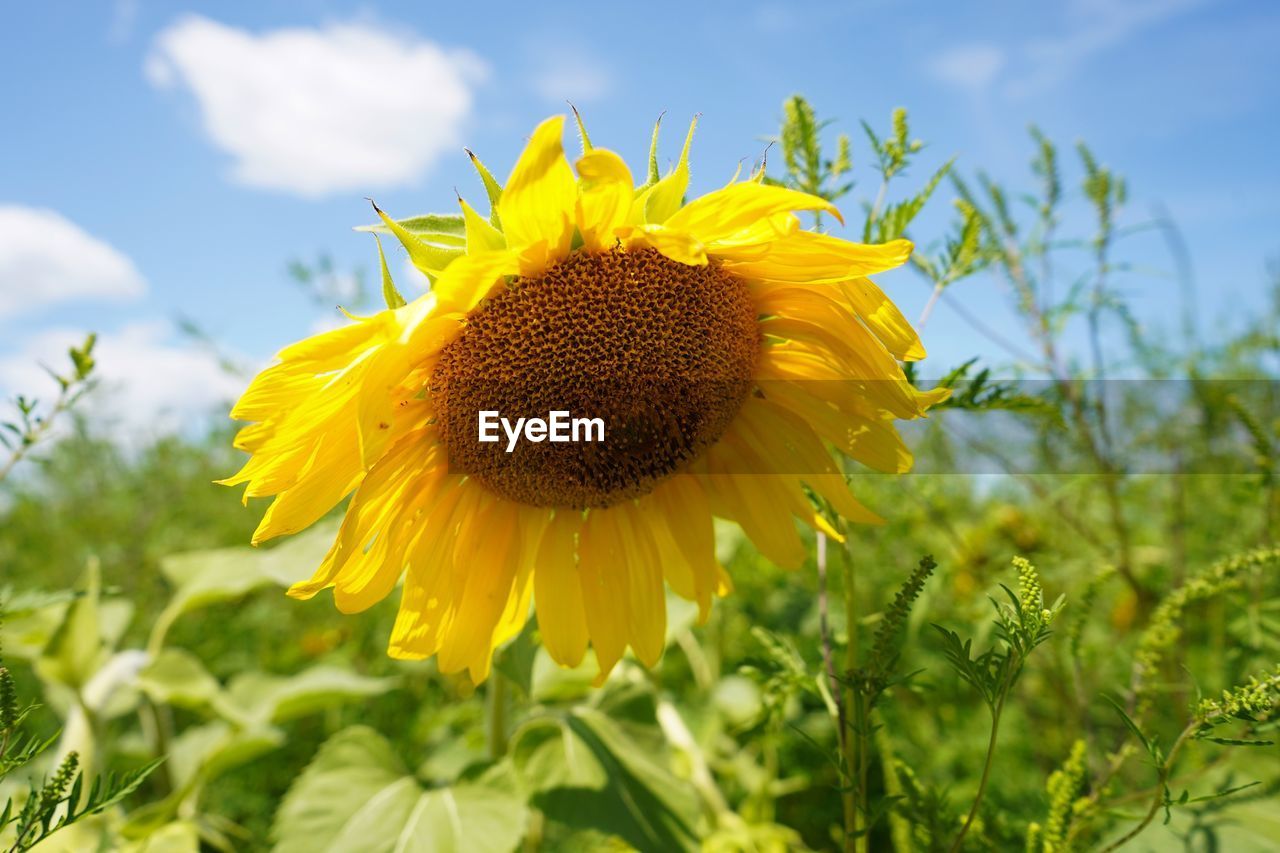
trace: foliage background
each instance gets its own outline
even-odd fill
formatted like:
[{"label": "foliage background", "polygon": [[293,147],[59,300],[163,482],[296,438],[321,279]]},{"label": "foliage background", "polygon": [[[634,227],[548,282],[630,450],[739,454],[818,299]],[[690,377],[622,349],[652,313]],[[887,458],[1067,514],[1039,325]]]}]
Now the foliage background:
[{"label": "foliage background", "polygon": [[[894,286],[920,294],[926,345],[943,338],[918,375],[955,384],[957,401],[913,436],[924,473],[898,479],[851,471],[858,496],[890,519],[886,528],[850,530],[847,548],[813,541],[812,561],[796,574],[778,571],[727,528],[717,544],[738,588],[701,627],[673,600],[668,653],[655,671],[625,664],[604,690],[588,689],[591,673],[560,672],[538,651],[533,628],[501,653],[499,681],[486,690],[384,657],[394,601],[355,618],[282,598],[281,586],[307,574],[326,546],[331,525],[264,551],[244,547],[260,510],[209,484],[237,466],[229,428],[202,418],[126,438],[101,415],[110,383],[60,412],[49,435],[39,431],[58,405],[49,394],[4,436],[25,457],[0,484],[0,596],[6,612],[3,652],[18,709],[37,703],[18,727],[0,719],[9,758],[22,743],[48,746],[33,762],[4,770],[0,802],[37,803],[72,749],[87,780],[116,774],[101,810],[50,836],[47,849],[454,849],[874,849],[1100,849],[1125,840],[1131,849],[1268,850],[1279,844],[1277,750],[1267,734],[1277,695],[1276,547],[1280,278],[1237,265],[1198,280],[1184,248],[1204,243],[1159,210],[1137,209],[1109,157],[1032,133],[1014,155],[987,164],[917,141],[904,116],[884,108],[826,126],[803,102],[787,99],[774,125],[752,126],[738,143],[757,152],[770,135],[769,177],[833,196],[872,240],[907,233],[919,246],[912,271]],[[324,256],[291,263],[299,303],[357,305],[374,288],[351,264]],[[244,381],[245,360],[200,318],[183,320],[189,342],[205,349],[231,388]],[[98,365],[54,363],[73,393],[112,365],[101,348]],[[67,790],[47,798],[52,826],[84,796]],[[1216,323],[1222,276],[1245,294]],[[819,100],[844,116],[865,111],[847,96]],[[1034,102],[1046,121],[1069,123],[1051,97]],[[937,568],[894,601],[927,555]],[[1022,426],[1017,447],[1001,444],[1006,417]],[[1176,417],[1155,404],[1176,388]],[[1256,163],[1248,137],[1231,156]]]}]

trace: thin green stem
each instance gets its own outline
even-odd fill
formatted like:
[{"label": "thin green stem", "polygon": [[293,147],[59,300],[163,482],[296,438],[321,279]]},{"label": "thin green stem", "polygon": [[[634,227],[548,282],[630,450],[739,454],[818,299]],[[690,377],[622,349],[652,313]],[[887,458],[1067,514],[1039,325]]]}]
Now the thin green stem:
[{"label": "thin green stem", "polygon": [[24,457],[43,439],[52,427],[55,421],[75,403],[82,390],[71,386],[63,390],[48,413],[31,429],[22,436],[21,443],[11,452],[10,456],[0,467],[0,481],[4,480]]},{"label": "thin green stem", "polygon": [[950,853],[955,853],[960,850],[963,841],[977,816],[986,790],[994,760],[1001,718],[1008,690],[1007,686],[1002,689],[992,712],[992,720],[988,745],[978,788],[973,803],[959,834],[949,849]]},{"label": "thin green stem", "polygon": [[1194,723],[1185,727],[1158,768],[1158,777],[1154,795],[1147,812],[1136,826],[1118,839],[1102,849],[1102,853],[1107,853],[1120,847],[1132,840],[1149,826],[1158,813],[1161,806],[1165,801],[1168,780],[1171,774],[1175,758],[1195,729]]},{"label": "thin green stem", "polygon": [[820,626],[824,664],[835,707],[835,717],[837,741],[844,765],[846,778],[842,780],[841,796],[844,828],[847,838],[852,838],[856,832],[857,820],[857,803],[852,783],[853,769],[850,763],[848,713],[845,698],[835,666],[829,618],[828,573],[828,539],[824,533],[818,531],[816,542],[816,557],[818,573],[818,598]]},{"label": "thin green stem", "polygon": [[843,759],[847,777],[846,796],[852,799],[852,815],[846,802],[846,851],[867,851],[868,837],[864,823],[868,810],[866,783],[867,728],[862,699],[853,677],[858,667],[859,651],[856,573],[847,545],[842,551],[844,607],[847,637],[844,666],[846,682],[844,692],[844,712],[847,725],[852,714],[853,738],[846,732],[842,738]]}]

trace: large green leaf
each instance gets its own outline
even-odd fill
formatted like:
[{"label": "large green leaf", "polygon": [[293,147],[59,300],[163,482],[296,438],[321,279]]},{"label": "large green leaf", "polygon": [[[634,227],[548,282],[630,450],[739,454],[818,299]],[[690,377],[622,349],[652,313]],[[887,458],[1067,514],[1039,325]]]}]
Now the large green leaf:
[{"label": "large green leaf", "polygon": [[163,825],[144,838],[124,843],[118,847],[120,853],[196,853],[200,850],[199,829],[195,822],[188,820],[177,820]]},{"label": "large green leaf", "polygon": [[342,668],[320,665],[291,676],[279,676],[262,673],[247,673],[235,677],[227,688],[227,708],[247,723],[262,725],[282,722],[354,699],[379,695],[396,686],[398,680],[394,678],[376,678],[360,675]]},{"label": "large green leaf", "polygon": [[270,727],[244,729],[221,720],[187,728],[172,741],[165,764],[174,789],[163,799],[151,801],[131,810],[120,830],[121,837],[142,841],[162,831],[181,814],[185,815],[195,808],[195,804],[204,785],[221,774],[275,749],[284,742],[284,732]]},{"label": "large green leaf", "polygon": [[194,709],[202,708],[215,702],[222,692],[220,684],[194,655],[184,650],[176,648],[166,648],[144,668],[138,677],[138,685],[149,698],[159,703]]},{"label": "large green leaf", "polygon": [[284,741],[284,733],[272,727],[240,728],[219,720],[188,728],[173,741],[168,763],[176,787],[189,792],[192,788],[280,746]]},{"label": "large green leaf", "polygon": [[427,789],[406,772],[387,741],[371,729],[357,725],[332,736],[290,790],[277,813],[273,830],[276,853],[376,853],[417,851],[439,853],[509,853],[523,837],[527,814],[521,798],[489,777],[441,788]]},{"label": "large green leaf", "polygon": [[79,690],[86,684],[106,659],[108,652],[102,632],[100,600],[101,594],[100,567],[96,560],[91,560],[76,588],[77,594],[65,611],[61,622],[49,641],[36,666],[41,677]]},{"label": "large green leaf", "polygon": [[153,654],[162,646],[165,633],[174,620],[186,612],[221,602],[236,599],[264,586],[287,586],[296,581],[308,577],[322,560],[333,540],[335,530],[329,525],[321,525],[271,548],[232,547],[171,555],[161,562],[161,571],[174,588],[173,597],[156,621],[151,640]]},{"label": "large green leaf", "polygon": [[603,713],[589,708],[576,708],[567,714],[534,719],[518,731],[511,747],[514,764],[525,785],[535,792],[532,802],[551,819],[577,829],[594,829],[620,838],[640,851],[698,850],[696,827],[699,809],[695,792],[654,759],[652,750],[636,742]]},{"label": "large green leaf", "polygon": [[75,592],[69,589],[52,592],[17,592],[10,587],[0,588],[0,603],[3,607],[3,620],[0,624],[0,643],[7,657],[33,661],[38,658],[61,623],[70,604],[76,597]]}]

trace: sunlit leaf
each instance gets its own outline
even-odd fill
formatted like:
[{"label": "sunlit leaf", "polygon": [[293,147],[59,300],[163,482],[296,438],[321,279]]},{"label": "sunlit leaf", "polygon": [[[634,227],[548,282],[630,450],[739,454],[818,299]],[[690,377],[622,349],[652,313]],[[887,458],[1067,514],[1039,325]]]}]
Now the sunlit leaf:
[{"label": "sunlit leaf", "polygon": [[631,740],[611,718],[594,709],[579,707],[566,714],[535,719],[520,729],[512,743],[512,757],[517,771],[526,786],[535,792],[532,802],[550,818],[577,829],[593,829],[618,837],[640,850],[698,850],[696,793],[655,760],[653,751]]},{"label": "sunlit leaf", "polygon": [[523,801],[507,787],[484,778],[428,790],[407,773],[388,742],[370,728],[352,726],[329,739],[286,796],[272,826],[276,853],[371,853],[510,853],[524,836],[527,815]]}]

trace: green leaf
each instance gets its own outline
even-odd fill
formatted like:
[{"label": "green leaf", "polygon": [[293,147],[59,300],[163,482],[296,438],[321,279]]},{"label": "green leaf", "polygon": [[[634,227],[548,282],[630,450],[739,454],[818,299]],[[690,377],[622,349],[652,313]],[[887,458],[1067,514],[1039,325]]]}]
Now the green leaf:
[{"label": "green leaf", "polygon": [[217,603],[238,598],[264,586],[286,586],[309,575],[323,558],[332,542],[334,531],[331,526],[321,525],[271,548],[232,547],[172,555],[161,562],[161,572],[175,588],[174,595],[158,619],[152,639],[154,651],[158,649],[158,640],[171,622],[184,613]]},{"label": "green leaf", "polygon": [[699,849],[695,827],[698,815],[696,792],[654,760],[654,752],[630,739],[609,717],[593,709],[579,707],[562,716],[536,718],[520,729],[513,740],[511,754],[517,773],[534,793],[531,801],[551,819],[577,829],[591,829],[613,835],[640,850],[670,851]]},{"label": "green leaf", "polygon": [[138,686],[149,698],[158,703],[193,709],[202,708],[215,702],[222,692],[220,684],[195,656],[184,650],[176,648],[166,648],[142,670],[138,677]]},{"label": "green leaf", "polygon": [[62,621],[36,665],[42,678],[53,680],[77,689],[82,688],[102,664],[106,651],[101,631],[100,606],[101,585],[100,568],[96,560],[91,559],[77,586],[78,594],[65,611]]},{"label": "green leaf", "polygon": [[276,853],[375,853],[413,851],[448,853],[509,853],[524,835],[527,813],[523,801],[507,787],[495,784],[488,778],[428,790],[405,771],[389,743],[371,728],[359,726],[343,730],[328,740],[285,797],[272,827]]},{"label": "green leaf", "polygon": [[69,605],[76,599],[76,593],[70,589],[49,593],[29,592],[18,594],[4,587],[0,592],[0,599],[5,605],[3,621],[0,625],[0,646],[8,657],[31,661],[38,659],[64,619]]},{"label": "green leaf", "polygon": [[533,671],[539,645],[535,642],[536,620],[530,619],[519,634],[500,651],[495,658],[494,668],[513,683],[518,686],[526,697],[532,696]]},{"label": "green leaf", "polygon": [[1260,746],[1273,746],[1276,742],[1271,740],[1249,739],[1232,738],[1213,736],[1201,736],[1196,739],[1212,742],[1220,745],[1253,747]]},{"label": "green leaf", "polygon": [[172,743],[168,765],[176,785],[182,793],[191,789],[282,745],[284,741],[284,733],[278,729],[268,727],[250,728],[238,728],[224,721],[218,720],[203,725],[190,727],[182,732]]},{"label": "green leaf", "polygon": [[1121,704],[1114,698],[1104,695],[1103,698],[1112,705],[1126,726],[1142,744],[1144,748],[1154,760],[1157,755],[1158,746],[1143,733],[1139,726]]},{"label": "green leaf", "polygon": [[195,822],[188,820],[178,820],[163,825],[144,837],[126,844],[120,848],[121,853],[197,853],[200,849],[199,830]]},{"label": "green leaf", "polygon": [[376,678],[360,675],[349,670],[332,666],[320,665],[291,676],[279,676],[262,673],[245,673],[234,678],[228,686],[227,703],[244,721],[260,725],[283,722],[355,699],[381,695],[398,684],[396,678]]}]

